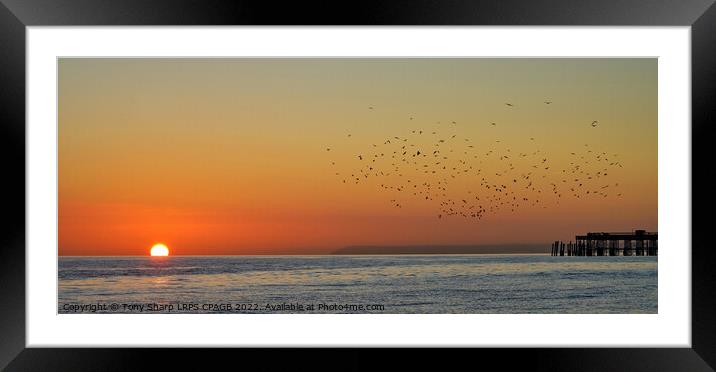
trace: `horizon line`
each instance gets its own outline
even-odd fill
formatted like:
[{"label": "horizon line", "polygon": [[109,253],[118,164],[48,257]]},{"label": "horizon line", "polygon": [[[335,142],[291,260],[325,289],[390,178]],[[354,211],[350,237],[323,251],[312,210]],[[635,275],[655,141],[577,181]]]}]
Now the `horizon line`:
[{"label": "horizon line", "polygon": [[160,259],[166,257],[235,257],[240,256],[244,257],[257,256],[293,256],[297,257],[304,256],[429,256],[452,255],[456,256],[475,255],[545,255],[550,256],[549,252],[545,253],[378,253],[356,254],[337,254],[333,253],[315,254],[307,253],[309,254],[216,254],[196,255],[188,254],[184,255],[176,254],[171,254],[168,256],[132,255],[58,255],[58,257],[73,257],[77,258],[86,257],[157,257]]}]

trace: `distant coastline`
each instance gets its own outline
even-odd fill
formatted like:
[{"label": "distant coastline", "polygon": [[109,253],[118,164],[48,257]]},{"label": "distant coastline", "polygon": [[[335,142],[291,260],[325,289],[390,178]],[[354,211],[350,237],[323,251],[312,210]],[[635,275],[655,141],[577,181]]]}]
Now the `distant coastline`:
[{"label": "distant coastline", "polygon": [[549,253],[549,244],[505,244],[503,245],[404,245],[400,246],[362,245],[348,246],[332,252],[335,255],[378,255],[415,254],[536,254],[540,253],[545,254]]}]

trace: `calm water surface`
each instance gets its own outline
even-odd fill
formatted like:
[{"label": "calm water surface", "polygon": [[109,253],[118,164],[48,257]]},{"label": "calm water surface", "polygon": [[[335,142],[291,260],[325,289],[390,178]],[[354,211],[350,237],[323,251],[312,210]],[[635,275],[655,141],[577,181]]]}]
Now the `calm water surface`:
[{"label": "calm water surface", "polygon": [[[293,256],[153,257],[61,257],[59,263],[58,312],[165,313],[296,313],[307,312],[330,313],[657,313],[657,257],[557,257],[534,255],[405,255],[401,256]],[[362,304],[373,308],[358,310],[354,306]],[[232,309],[222,308],[217,304],[230,304]],[[106,306],[83,307],[91,304]],[[113,303],[119,308],[108,308]],[[301,304],[304,310],[295,310]],[[354,307],[337,307],[348,304]]]}]

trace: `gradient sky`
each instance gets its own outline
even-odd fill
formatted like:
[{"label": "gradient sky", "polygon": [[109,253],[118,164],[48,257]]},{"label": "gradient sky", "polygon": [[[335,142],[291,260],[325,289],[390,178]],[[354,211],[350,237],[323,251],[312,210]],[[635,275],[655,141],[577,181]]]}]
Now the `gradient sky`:
[{"label": "gradient sky", "polygon": [[[146,255],[153,242],[166,243],[173,255],[326,253],[347,245],[480,244],[545,243],[591,231],[657,230],[657,59],[69,59],[59,59],[59,255]],[[377,188],[375,182],[343,183],[343,179],[362,165],[356,154],[368,154],[389,137],[407,138],[413,130],[437,131],[439,136],[454,134],[469,139],[475,153],[511,150],[513,154],[541,150],[553,167],[539,183],[547,193],[547,183],[561,181],[559,170],[569,167],[571,152],[583,153],[586,148],[617,155],[622,168],[610,169],[609,181],[618,184],[620,197],[576,198],[544,198],[539,206],[497,211],[478,220],[458,217],[436,218],[435,204],[400,195],[403,208],[395,208],[390,201],[397,195]],[[451,184],[453,192],[481,194],[474,177],[464,177]],[[479,158],[485,174],[498,169],[501,163],[494,158]],[[426,140],[416,138],[413,142],[428,149]]]}]

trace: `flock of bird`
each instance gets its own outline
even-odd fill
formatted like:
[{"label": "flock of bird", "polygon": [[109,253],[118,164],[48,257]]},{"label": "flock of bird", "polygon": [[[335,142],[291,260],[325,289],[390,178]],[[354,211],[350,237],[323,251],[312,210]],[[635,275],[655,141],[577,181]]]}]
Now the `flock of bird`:
[{"label": "flock of bird", "polygon": [[[480,220],[487,215],[503,211],[514,212],[526,206],[546,208],[546,201],[551,198],[557,203],[564,198],[593,198],[622,197],[618,182],[611,181],[609,174],[622,166],[618,155],[601,151],[587,143],[580,146],[580,150],[561,154],[561,162],[553,162],[551,155],[539,148],[539,141],[533,137],[527,137],[518,142],[529,144],[518,149],[495,137],[491,138],[492,144],[479,146],[477,142],[461,133],[461,124],[455,121],[436,122],[432,130],[414,129],[400,135],[383,138],[351,156],[358,168],[341,172],[333,157],[329,164],[335,168],[335,175],[342,184],[368,183],[390,196],[386,198],[394,208],[402,208],[409,202],[425,202],[434,207],[436,218],[441,219],[452,216]],[[595,129],[600,123],[595,119],[586,127]],[[507,102],[506,109],[514,109],[517,105]],[[353,140],[352,133],[346,133],[346,140]],[[498,127],[498,123],[490,122],[488,128]],[[544,105],[551,105],[553,101],[544,101]],[[415,116],[407,116],[415,124]],[[333,147],[327,147],[326,152],[331,153]],[[568,166],[564,161],[564,154],[569,161]],[[368,110],[376,110],[372,105]]]}]

